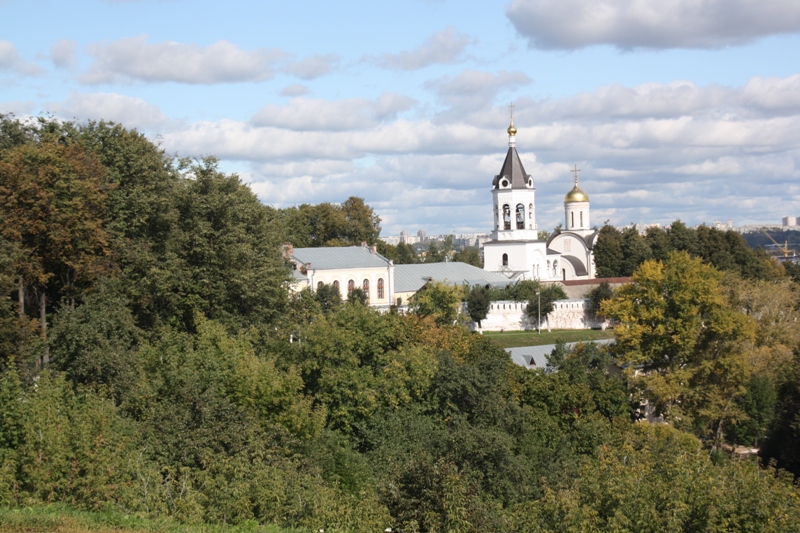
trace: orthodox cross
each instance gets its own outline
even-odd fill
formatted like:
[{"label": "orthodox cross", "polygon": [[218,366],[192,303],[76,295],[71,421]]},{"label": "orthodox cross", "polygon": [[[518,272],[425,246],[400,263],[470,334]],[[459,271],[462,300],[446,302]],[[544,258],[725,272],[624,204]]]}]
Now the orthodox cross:
[{"label": "orthodox cross", "polygon": [[578,177],[577,173],[581,171],[580,169],[577,169],[577,165],[575,163],[574,168],[575,169],[570,170],[574,175],[575,185],[577,186],[578,181]]},{"label": "orthodox cross", "polygon": [[513,109],[515,106],[513,102],[511,102],[508,107],[509,107],[510,111],[510,116],[513,122]]}]

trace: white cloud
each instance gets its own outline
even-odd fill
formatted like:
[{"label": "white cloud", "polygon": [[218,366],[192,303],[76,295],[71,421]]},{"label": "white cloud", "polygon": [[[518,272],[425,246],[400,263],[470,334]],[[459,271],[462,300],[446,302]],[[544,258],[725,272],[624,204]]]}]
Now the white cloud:
[{"label": "white cloud", "polygon": [[745,43],[770,35],[800,31],[800,3],[792,0],[594,0],[514,0],[506,9],[506,15],[531,46],[546,49],[575,49],[595,45],[611,45],[621,49],[642,48],[714,48]]},{"label": "white cloud", "polygon": [[32,62],[27,61],[22,58],[14,44],[8,41],[0,40],[0,71],[7,70],[17,74],[33,76],[40,75],[46,72],[40,66]]},{"label": "white cloud", "polygon": [[24,101],[8,101],[0,103],[0,114],[11,114],[19,117],[32,114],[35,110],[35,106],[32,102]]},{"label": "white cloud", "polygon": [[76,47],[76,42],[73,40],[61,39],[52,46],[50,50],[50,58],[54,65],[59,68],[66,68],[73,67],[77,64]]},{"label": "white cloud", "polygon": [[795,115],[800,113],[800,75],[798,74],[785,78],[769,78],[755,77],[749,80],[741,92],[740,101],[742,106],[752,106],[759,110],[767,113],[790,114]]},{"label": "white cloud", "polygon": [[464,34],[457,33],[454,28],[449,27],[432,35],[425,42],[415,49],[394,54],[385,53],[378,57],[368,56],[365,60],[377,63],[381,67],[394,70],[415,70],[436,64],[453,64],[463,60],[465,48],[475,40]]},{"label": "white cloud", "polygon": [[454,76],[447,76],[426,82],[425,87],[437,93],[438,100],[448,108],[438,120],[463,121],[478,125],[485,126],[499,118],[496,114],[486,115],[486,109],[501,92],[515,89],[528,84],[532,81],[527,75],[520,71],[507,71],[501,70],[496,73],[467,69]]},{"label": "white cloud", "polygon": [[84,94],[74,93],[64,102],[47,104],[47,110],[65,119],[92,120],[106,120],[120,123],[127,127],[148,130],[165,127],[169,122],[169,118],[155,106],[137,98],[113,93],[98,93]]},{"label": "white cloud", "polygon": [[[551,228],[563,218],[563,196],[572,185],[571,166],[578,163],[581,183],[592,199],[593,220],[600,225],[606,218],[617,224],[658,222],[667,223],[679,217],[690,223],[732,218],[738,223],[775,219],[780,209],[790,213],[800,200],[800,192],[790,193],[792,184],[800,182],[800,119],[793,89],[798,80],[794,78],[754,78],[742,87],[698,86],[682,81],[633,87],[607,86],[565,98],[540,101],[521,98],[516,109],[517,145],[527,172],[533,175],[537,188],[537,207],[540,227]],[[489,229],[490,184],[506,153],[506,108],[484,100],[471,112],[445,121],[396,115],[408,109],[421,114],[422,109],[393,94],[375,100],[357,99],[338,101],[297,98],[283,106],[265,106],[249,123],[226,120],[194,123],[163,134],[164,148],[187,155],[214,154],[225,160],[251,161],[253,187],[267,203],[288,204],[301,202],[340,201],[352,193],[364,197],[385,219],[386,232],[422,226],[430,232]],[[490,95],[504,77],[494,74],[484,77],[440,80],[433,88],[442,96],[476,93]],[[733,200],[742,198],[754,198],[749,204]]]},{"label": "white cloud", "polygon": [[223,40],[204,47],[174,42],[148,43],[145,35],[137,37],[120,39],[116,41],[92,44],[87,49],[89,54],[95,57],[95,61],[83,75],[81,81],[88,84],[147,82],[173,82],[191,84],[208,84],[266,80],[274,75],[273,65],[285,54],[275,49],[242,50],[236,45]]},{"label": "white cloud", "polygon": [[284,128],[299,131],[317,131],[321,130],[338,131],[360,129],[371,127],[382,121],[394,118],[399,113],[410,109],[415,103],[413,99],[393,93],[385,93],[375,101],[359,98],[336,101],[302,98],[291,99],[286,105],[268,104],[255,114],[252,120],[254,125]]},{"label": "white cloud", "polygon": [[335,68],[339,61],[339,57],[334,54],[310,56],[297,62],[291,63],[286,66],[284,70],[289,73],[299,78],[306,80],[311,80],[320,77],[329,73]]},{"label": "white cloud", "polygon": [[302,84],[292,84],[283,88],[280,92],[280,96],[301,96],[307,94],[309,91],[308,87]]}]

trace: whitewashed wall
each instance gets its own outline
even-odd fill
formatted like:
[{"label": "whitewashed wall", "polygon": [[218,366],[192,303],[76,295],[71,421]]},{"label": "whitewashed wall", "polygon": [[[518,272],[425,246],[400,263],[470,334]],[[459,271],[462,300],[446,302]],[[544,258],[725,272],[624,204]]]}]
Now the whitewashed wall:
[{"label": "whitewashed wall", "polygon": [[[526,312],[527,302],[501,301],[496,301],[491,303],[489,312],[486,319],[481,322],[481,330],[490,331],[534,330],[537,328],[536,319],[529,319]],[[559,300],[554,303],[554,310],[547,319],[542,321],[541,328],[546,329],[549,325],[549,329],[584,329],[604,327],[605,322],[592,318],[587,311],[588,299],[569,299],[567,300]],[[473,323],[471,326],[473,330],[477,329],[477,324]]]}]

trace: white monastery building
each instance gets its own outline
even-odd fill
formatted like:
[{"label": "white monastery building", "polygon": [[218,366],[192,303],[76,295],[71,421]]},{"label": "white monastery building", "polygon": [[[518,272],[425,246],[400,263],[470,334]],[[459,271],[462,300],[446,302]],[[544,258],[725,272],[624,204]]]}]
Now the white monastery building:
[{"label": "white monastery building", "polygon": [[562,231],[551,235],[545,242],[538,239],[538,226],[536,221],[535,186],[533,177],[526,173],[516,149],[516,130],[512,117],[508,130],[509,146],[505,160],[499,174],[495,176],[492,185],[494,227],[490,241],[484,243],[484,270],[506,274],[509,279],[518,280],[564,281],[596,278],[593,250],[598,232],[591,229],[589,196],[578,186],[577,174],[580,170],[575,167],[575,185],[564,198],[565,222]]}]

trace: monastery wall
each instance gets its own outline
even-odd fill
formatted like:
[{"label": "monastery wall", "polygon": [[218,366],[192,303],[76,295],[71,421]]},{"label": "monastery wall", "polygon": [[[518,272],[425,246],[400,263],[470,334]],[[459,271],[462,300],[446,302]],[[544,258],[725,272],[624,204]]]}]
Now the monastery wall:
[{"label": "monastery wall", "polygon": [[[587,299],[569,299],[567,300],[559,300],[554,303],[555,308],[548,318],[542,321],[541,329],[561,329],[578,329],[605,328],[606,322],[590,316],[587,309],[589,303]],[[528,302],[502,301],[495,301],[490,304],[490,309],[486,319],[481,322],[481,330],[490,331],[536,330],[536,318],[529,319],[526,312]],[[471,330],[477,330],[477,324],[471,323]]]}]

